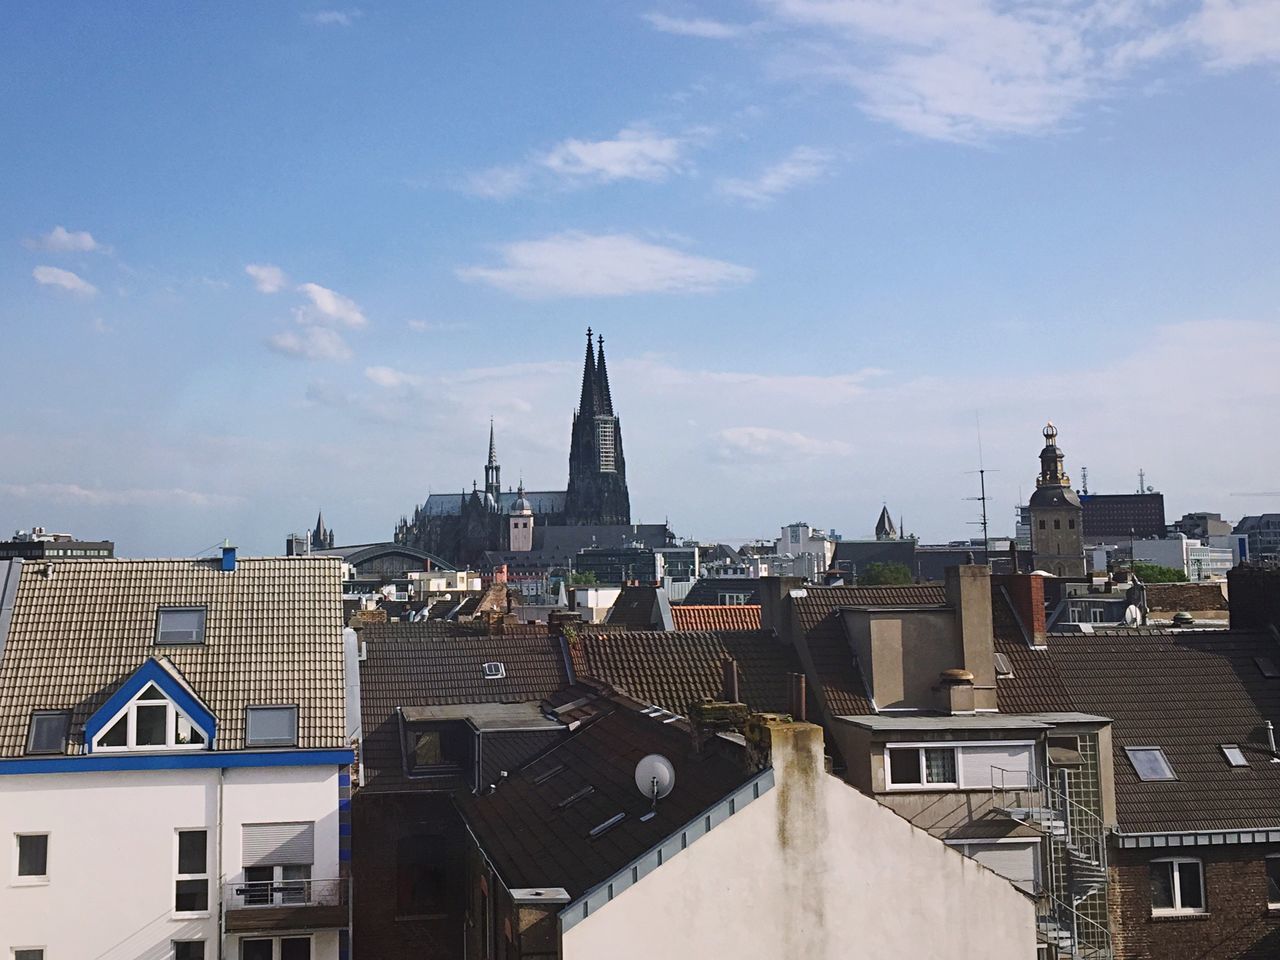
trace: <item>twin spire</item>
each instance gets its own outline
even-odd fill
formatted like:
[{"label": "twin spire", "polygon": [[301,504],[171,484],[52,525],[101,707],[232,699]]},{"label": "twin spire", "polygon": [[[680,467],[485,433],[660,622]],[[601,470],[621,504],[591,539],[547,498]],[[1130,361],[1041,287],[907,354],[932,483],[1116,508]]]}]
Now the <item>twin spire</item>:
[{"label": "twin spire", "polygon": [[586,346],[581,395],[578,411],[580,415],[591,417],[600,415],[613,416],[613,410],[603,345],[603,336],[598,334],[596,345],[592,343],[593,330],[588,326],[586,333]]}]

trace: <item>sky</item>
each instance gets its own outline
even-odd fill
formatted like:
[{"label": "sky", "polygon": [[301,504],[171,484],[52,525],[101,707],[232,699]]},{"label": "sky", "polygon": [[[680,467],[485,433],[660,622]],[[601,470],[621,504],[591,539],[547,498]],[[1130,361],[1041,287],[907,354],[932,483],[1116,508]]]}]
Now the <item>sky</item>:
[{"label": "sky", "polygon": [[993,533],[1012,533],[1014,506],[1034,488],[1043,423],[1054,420],[1073,482],[1087,466],[1091,492],[1133,492],[1141,469],[1173,519],[1192,509],[1239,516],[1280,509],[1280,447],[1271,441],[1280,398],[1280,0],[665,0],[436,3],[5,3],[0,22],[0,321],[5,416],[0,417],[0,535],[35,525],[116,542],[120,556],[191,556],[228,538],[250,554],[276,553],[321,510],[342,543],[381,541],[430,492],[460,492],[482,477],[491,417],[506,484],[562,490],[586,326],[602,333],[624,436],[634,521],[669,521],[677,535],[738,543],[799,519],[853,538],[870,535],[882,504],[928,543],[977,536],[978,465],[984,465]]}]

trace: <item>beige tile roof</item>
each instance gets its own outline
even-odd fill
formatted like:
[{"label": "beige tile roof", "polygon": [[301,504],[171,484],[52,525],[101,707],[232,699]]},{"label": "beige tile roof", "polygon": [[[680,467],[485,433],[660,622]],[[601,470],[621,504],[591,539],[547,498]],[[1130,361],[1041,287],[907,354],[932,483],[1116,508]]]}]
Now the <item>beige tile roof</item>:
[{"label": "beige tile roof", "polygon": [[[216,749],[243,749],[245,708],[250,705],[291,704],[299,705],[299,748],[339,748],[346,745],[340,558],[241,558],[234,572],[222,573],[217,560],[75,560],[25,563],[17,590],[10,629],[0,657],[0,757],[22,756],[32,710],[69,709],[72,713],[70,753],[82,753],[83,724],[147,658],[166,656],[218,719]],[[206,606],[205,644],[197,646],[154,645],[156,610],[162,606]]]}]

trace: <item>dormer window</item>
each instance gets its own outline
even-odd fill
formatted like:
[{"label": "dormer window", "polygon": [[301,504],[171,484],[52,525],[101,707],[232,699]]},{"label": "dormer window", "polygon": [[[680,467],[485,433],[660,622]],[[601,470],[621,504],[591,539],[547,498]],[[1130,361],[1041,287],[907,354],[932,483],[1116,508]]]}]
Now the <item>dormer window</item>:
[{"label": "dormer window", "polygon": [[149,683],[120,710],[118,714],[104,725],[101,732],[92,740],[92,750],[105,752],[129,750],[175,750],[208,749],[208,733],[197,725],[184,711],[180,709],[153,683]]}]

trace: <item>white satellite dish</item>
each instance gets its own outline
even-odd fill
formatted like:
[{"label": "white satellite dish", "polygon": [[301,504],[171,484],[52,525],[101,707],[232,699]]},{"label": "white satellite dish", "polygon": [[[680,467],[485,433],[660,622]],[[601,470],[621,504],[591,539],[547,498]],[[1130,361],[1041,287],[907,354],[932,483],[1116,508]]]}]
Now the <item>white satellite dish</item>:
[{"label": "white satellite dish", "polygon": [[1124,618],[1127,626],[1139,626],[1142,622],[1142,615],[1141,610],[1136,604],[1131,604],[1126,607]]},{"label": "white satellite dish", "polygon": [[673,764],[665,757],[659,754],[649,754],[637,763],[635,774],[635,782],[638,789],[644,797],[655,802],[669,795],[674,787],[675,781],[675,770]]}]

